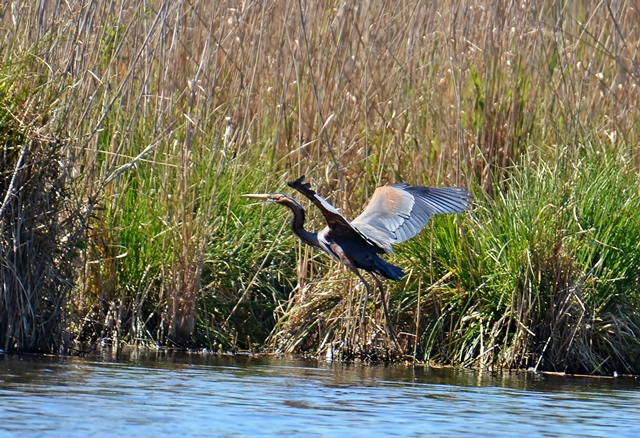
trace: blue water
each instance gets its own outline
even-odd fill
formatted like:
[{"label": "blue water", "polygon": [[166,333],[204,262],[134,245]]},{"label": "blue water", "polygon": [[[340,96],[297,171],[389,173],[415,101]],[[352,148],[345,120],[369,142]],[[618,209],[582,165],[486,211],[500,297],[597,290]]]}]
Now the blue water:
[{"label": "blue water", "polygon": [[224,436],[329,436],[360,437],[383,436],[577,436],[640,437],[640,381],[632,378],[597,379],[515,374],[499,374],[424,368],[345,365],[273,358],[219,357],[208,355],[132,355],[126,360],[108,358],[78,359],[0,354],[0,436],[100,436],[211,437]]}]

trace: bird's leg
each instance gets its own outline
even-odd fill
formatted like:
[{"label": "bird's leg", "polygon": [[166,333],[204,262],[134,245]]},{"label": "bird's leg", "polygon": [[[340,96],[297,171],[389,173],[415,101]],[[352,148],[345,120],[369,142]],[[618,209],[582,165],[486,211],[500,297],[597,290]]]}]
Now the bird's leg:
[{"label": "bird's leg", "polygon": [[379,278],[370,272],[371,277],[373,278],[380,291],[381,295],[381,299],[385,316],[386,327],[397,349],[402,356],[404,353],[400,345],[395,333],[391,319],[389,315],[386,298],[383,285]]},{"label": "bird's leg", "polygon": [[363,343],[366,341],[366,313],[368,302],[368,298],[371,292],[370,290],[370,286],[357,270],[353,270],[365,286],[365,294],[361,316],[361,336]]}]

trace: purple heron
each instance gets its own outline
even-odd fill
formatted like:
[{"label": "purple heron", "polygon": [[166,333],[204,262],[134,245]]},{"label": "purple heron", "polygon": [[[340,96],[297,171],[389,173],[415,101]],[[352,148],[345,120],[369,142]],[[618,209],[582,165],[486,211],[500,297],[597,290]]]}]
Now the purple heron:
[{"label": "purple heron", "polygon": [[[288,186],[296,190],[309,199],[321,212],[327,223],[327,227],[318,232],[310,232],[304,228],[305,218],[305,211],[293,198],[280,193],[258,194],[245,194],[244,197],[266,200],[287,207],[292,213],[290,225],[293,233],[303,242],[327,253],[339,261],[359,277],[366,289],[365,304],[365,310],[368,297],[371,293],[370,286],[358,270],[368,271],[379,289],[388,327],[390,322],[383,285],[377,274],[392,280],[399,280],[404,274],[402,269],[383,260],[379,255],[393,253],[392,245],[411,239],[421,231],[432,215],[460,213],[470,207],[471,195],[465,187],[433,187],[413,186],[403,183],[386,185],[377,188],[362,213],[350,222],[335,208],[315,192],[302,175],[298,180],[289,182]],[[392,336],[397,343],[392,329],[390,328]]]}]

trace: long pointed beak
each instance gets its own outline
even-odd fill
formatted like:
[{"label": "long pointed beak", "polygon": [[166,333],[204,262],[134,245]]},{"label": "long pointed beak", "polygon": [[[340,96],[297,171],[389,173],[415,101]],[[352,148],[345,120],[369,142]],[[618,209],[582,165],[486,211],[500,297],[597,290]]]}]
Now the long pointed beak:
[{"label": "long pointed beak", "polygon": [[267,200],[272,196],[269,194],[243,194],[242,197],[249,198],[258,199]]}]

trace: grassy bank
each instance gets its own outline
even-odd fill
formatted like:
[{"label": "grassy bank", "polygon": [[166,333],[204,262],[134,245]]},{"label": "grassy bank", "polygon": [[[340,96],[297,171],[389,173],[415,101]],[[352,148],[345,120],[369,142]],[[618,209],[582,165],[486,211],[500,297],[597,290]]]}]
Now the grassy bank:
[{"label": "grassy bank", "polygon": [[[301,246],[288,232],[285,212],[267,205],[252,205],[237,195],[248,192],[285,191],[286,182],[306,173],[323,196],[353,218],[378,185],[405,179],[415,184],[470,186],[475,198],[474,211],[457,217],[438,218],[416,239],[401,246],[393,259],[410,274],[391,285],[390,308],[406,351],[419,359],[460,365],[532,368],[600,373],[640,371],[638,361],[638,238],[638,70],[639,14],[632,3],[590,5],[529,2],[365,4],[319,3],[285,0],[234,4],[122,0],[53,6],[15,5],[1,13],[0,134],[2,141],[2,289],[0,303],[0,348],[72,352],[100,342],[232,349],[261,347],[296,352],[362,352],[384,356],[387,343],[378,297],[369,303],[367,340],[358,338],[362,290],[355,279],[324,256]],[[323,226],[320,217],[311,209],[309,229]]]},{"label": "grassy bank", "polygon": [[[398,249],[395,259],[407,272],[407,278],[391,286],[390,304],[405,352],[411,352],[419,360],[479,367],[570,371],[585,373],[633,372],[638,368],[640,325],[639,264],[640,184],[636,169],[618,155],[598,151],[591,145],[564,154],[555,162],[525,158],[505,172],[508,190],[495,190],[493,197],[474,184],[475,206],[473,213],[456,218],[439,217],[421,234]],[[357,344],[362,290],[349,289],[345,273],[341,284],[320,285],[321,291],[287,312],[280,320],[281,328],[273,339],[284,351],[296,351],[301,347],[324,353],[332,349],[340,351]],[[371,305],[368,310],[373,331],[372,338],[385,345],[382,309]]]}]

